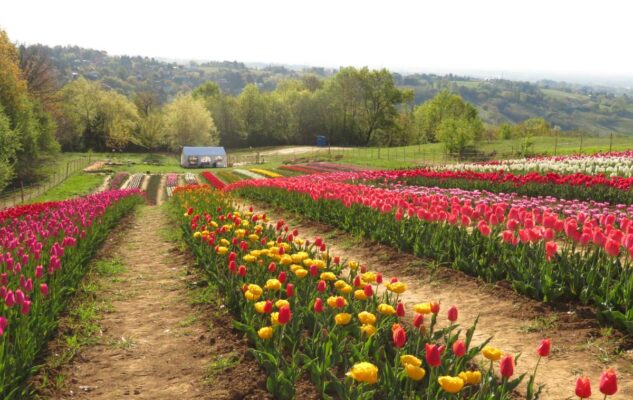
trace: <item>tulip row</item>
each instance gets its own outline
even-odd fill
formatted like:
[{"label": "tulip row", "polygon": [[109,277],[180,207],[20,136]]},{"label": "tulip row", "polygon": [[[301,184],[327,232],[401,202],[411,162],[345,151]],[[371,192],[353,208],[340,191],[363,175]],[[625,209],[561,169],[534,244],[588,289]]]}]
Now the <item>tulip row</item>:
[{"label": "tulip row", "polygon": [[554,172],[566,174],[580,173],[593,175],[602,174],[612,177],[619,176],[629,177],[633,176],[633,151],[625,151],[591,155],[582,155],[547,157],[540,157],[492,161],[479,163],[466,163],[446,165],[438,168],[443,170],[489,172],[496,172],[509,171],[518,173],[535,172],[541,173]]},{"label": "tulip row", "polygon": [[418,195],[415,190],[395,190],[344,183],[361,174],[328,174],[270,180],[240,182],[226,187],[250,199],[270,202],[310,218],[338,226],[343,229],[393,246],[420,256],[434,258],[455,268],[490,281],[508,280],[518,292],[543,301],[574,300],[597,306],[599,318],[607,320],[623,330],[633,331],[633,272],[632,266],[633,242],[633,222],[627,217],[617,218],[615,214],[587,215],[582,213],[564,218],[547,208],[516,207],[508,203],[482,201],[474,203],[469,199],[439,195]]},{"label": "tulip row", "polygon": [[23,398],[21,384],[31,371],[37,354],[56,329],[57,316],[64,308],[66,301],[86,271],[86,263],[118,219],[143,200],[139,190],[114,190],[62,202],[26,206],[0,215],[0,394],[3,399]]},{"label": "tulip row", "polygon": [[222,189],[225,185],[226,187],[225,183],[218,178],[212,173],[209,171],[203,171],[202,175],[206,181],[210,183],[211,185],[217,189]]},{"label": "tulip row", "polygon": [[[223,292],[225,303],[238,320],[233,324],[247,334],[256,357],[268,374],[267,389],[278,398],[294,398],[296,380],[307,373],[321,397],[348,399],[457,399],[507,399],[526,375],[515,376],[514,369],[516,358],[488,345],[489,339],[478,345],[471,343],[476,324],[465,329],[458,324],[458,308],[452,305],[442,318],[439,303],[433,301],[417,304],[407,311],[400,299],[407,287],[395,278],[388,280],[351,260],[344,261],[329,253],[326,243],[318,237],[312,242],[302,239],[282,221],[269,225],[266,215],[235,210],[226,196],[207,187],[189,187],[176,189],[172,206],[184,233],[184,238],[207,273]],[[531,375],[528,385],[528,398],[537,398],[540,391]],[[490,361],[487,368],[473,369],[474,359],[482,356]],[[550,342],[544,339],[538,350],[540,357],[549,356]],[[413,311],[413,325],[405,323],[405,315]],[[497,361],[501,378],[494,374]]]},{"label": "tulip row", "polygon": [[121,188],[121,187],[129,177],[129,173],[125,172],[119,172],[115,174],[115,175],[111,180],[109,185],[110,189],[117,189]]},{"label": "tulip row", "polygon": [[283,176],[282,175],[273,171],[268,170],[259,168],[250,168],[249,170],[257,174],[271,178],[275,178]]},{"label": "tulip row", "polygon": [[633,204],[633,178],[614,177],[610,178],[600,175],[588,175],[579,173],[567,175],[553,173],[541,174],[534,172],[519,174],[501,172],[446,171],[439,171],[427,169],[391,171],[386,177],[383,171],[374,171],[366,173],[364,178],[369,180],[376,177],[378,183],[387,183],[400,182],[407,185],[418,186],[435,186],[445,188],[460,188],[470,190],[486,190],[499,193],[507,193],[514,192],[518,194],[532,196],[553,196],[558,198],[584,200],[605,201],[614,204]]}]

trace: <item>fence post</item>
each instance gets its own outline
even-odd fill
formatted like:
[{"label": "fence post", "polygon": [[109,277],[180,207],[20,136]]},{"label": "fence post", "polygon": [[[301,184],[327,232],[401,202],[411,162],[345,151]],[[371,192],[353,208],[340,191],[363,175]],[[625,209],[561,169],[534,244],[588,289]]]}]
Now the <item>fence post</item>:
[{"label": "fence post", "polygon": [[613,133],[610,134],[610,139],[609,152],[613,151],[612,150],[613,137]]}]

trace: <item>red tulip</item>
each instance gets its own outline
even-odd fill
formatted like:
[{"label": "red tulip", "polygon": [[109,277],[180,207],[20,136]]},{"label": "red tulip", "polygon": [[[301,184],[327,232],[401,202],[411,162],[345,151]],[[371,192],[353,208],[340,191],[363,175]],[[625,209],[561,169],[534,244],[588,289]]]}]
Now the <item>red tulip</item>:
[{"label": "red tulip", "polygon": [[383,277],[382,273],[378,272],[376,275],[376,283],[381,284],[383,281]]},{"label": "red tulip", "polygon": [[394,345],[397,348],[402,348],[406,343],[407,338],[406,336],[406,332],[403,327],[399,324],[394,324],[392,327],[392,337]]},{"label": "red tulip", "polygon": [[440,310],[440,306],[439,302],[435,301],[432,301],[431,303],[430,301],[431,311],[434,314],[438,314]]},{"label": "red tulip", "polygon": [[588,377],[579,377],[576,383],[575,393],[579,398],[583,399],[591,397],[591,386],[590,381]]},{"label": "red tulip", "polygon": [[327,285],[325,281],[324,280],[320,280],[317,284],[317,291],[322,293],[323,292],[326,290],[326,285]]},{"label": "red tulip", "polygon": [[40,283],[40,291],[43,296],[46,297],[48,296],[49,290],[48,286],[46,283],[42,283],[41,285]]},{"label": "red tulip", "polygon": [[405,309],[404,304],[400,302],[400,303],[397,304],[396,311],[396,315],[399,317],[404,317],[405,315]]},{"label": "red tulip", "polygon": [[291,315],[291,311],[289,306],[287,305],[283,305],[279,310],[278,318],[278,322],[283,325],[288,323],[290,321]]},{"label": "red tulip", "polygon": [[268,300],[267,300],[264,306],[264,313],[271,313],[273,309],[273,305],[272,301]]},{"label": "red tulip", "polygon": [[618,391],[617,382],[617,375],[613,369],[608,369],[603,372],[601,376],[599,385],[599,389],[602,394],[609,395],[614,395]]},{"label": "red tulip", "polygon": [[510,355],[504,355],[501,359],[499,364],[500,372],[503,377],[507,378],[511,377],[514,373],[514,358]]},{"label": "red tulip", "polygon": [[238,268],[238,273],[241,277],[245,277],[247,273],[247,270],[245,266],[244,265],[240,265],[239,270]]},{"label": "red tulip", "polygon": [[360,275],[358,275],[354,278],[353,283],[353,284],[355,287],[359,287],[363,284],[362,283]]},{"label": "red tulip", "polygon": [[458,318],[458,311],[457,307],[453,305],[449,309],[447,314],[449,322],[455,322]]},{"label": "red tulip", "polygon": [[319,271],[317,266],[315,265],[311,265],[309,269],[309,272],[312,277],[314,277],[318,275]]},{"label": "red tulip", "polygon": [[345,299],[343,297],[339,296],[336,299],[336,306],[337,308],[341,308],[345,307]]},{"label": "red tulip", "polygon": [[441,357],[438,345],[433,344],[433,345],[427,343],[425,346],[425,355],[427,363],[430,367],[437,367],[441,365]]},{"label": "red tulip", "polygon": [[236,257],[236,253],[233,251],[232,250],[229,254],[228,260],[231,261],[235,261]]},{"label": "red tulip", "polygon": [[282,284],[285,283],[287,276],[287,275],[285,271],[281,271],[278,276],[278,279]]},{"label": "red tulip", "polygon": [[550,353],[551,347],[551,340],[549,339],[543,339],[540,343],[536,350],[538,355],[541,357],[548,357]]},{"label": "red tulip", "polygon": [[614,240],[609,238],[606,242],[604,246],[606,252],[611,256],[617,256],[619,253],[619,247],[620,247],[619,243]]},{"label": "red tulip", "polygon": [[365,296],[370,297],[374,296],[373,295],[373,288],[370,284],[366,284],[364,288],[364,292]]},{"label": "red tulip", "polygon": [[458,357],[461,357],[465,355],[466,351],[466,346],[464,341],[462,340],[458,340],[453,343],[452,350],[454,354]]},{"label": "red tulip", "polygon": [[270,262],[268,266],[268,270],[270,273],[274,273],[276,270],[276,264],[274,262]]},{"label": "red tulip", "polygon": [[314,304],[314,309],[315,313],[321,313],[323,310],[323,302],[321,298],[316,298]]},{"label": "red tulip", "polygon": [[288,297],[292,297],[294,294],[294,286],[292,283],[288,283],[286,286],[286,296]]},{"label": "red tulip", "polygon": [[424,316],[423,314],[415,313],[413,321],[414,326],[418,329],[421,325],[422,326],[424,320]]}]

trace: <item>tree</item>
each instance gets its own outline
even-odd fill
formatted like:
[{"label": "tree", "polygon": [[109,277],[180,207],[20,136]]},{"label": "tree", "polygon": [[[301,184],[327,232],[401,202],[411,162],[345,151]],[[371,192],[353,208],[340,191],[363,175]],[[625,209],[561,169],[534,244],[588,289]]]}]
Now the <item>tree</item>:
[{"label": "tree", "polygon": [[172,102],[165,106],[165,118],[166,132],[170,149],[175,151],[184,146],[210,146],[219,144],[219,136],[213,120],[209,112],[202,101],[194,99],[191,95],[180,95]]},{"label": "tree", "polygon": [[243,135],[247,138],[249,144],[258,146],[269,145],[268,138],[265,131],[266,123],[266,104],[263,96],[255,84],[249,84],[244,89],[237,99],[239,108],[239,113],[242,124]]},{"label": "tree", "polygon": [[478,113],[475,107],[464,101],[461,97],[446,90],[442,90],[432,99],[422,104],[414,110],[415,126],[419,143],[429,143],[437,141],[436,134],[443,120],[451,118],[456,119],[479,120]]},{"label": "tree", "polygon": [[136,134],[136,144],[144,148],[152,150],[163,148],[168,144],[167,142],[165,120],[163,113],[159,111],[151,111],[150,113],[141,117],[138,123],[138,130]]},{"label": "tree", "polygon": [[11,164],[15,157],[16,151],[18,147],[17,142],[17,137],[16,132],[11,129],[9,119],[4,112],[0,104],[0,192],[7,186],[13,177],[14,173]]},{"label": "tree", "polygon": [[124,96],[116,92],[104,90],[98,82],[91,82],[79,77],[79,79],[68,84],[62,89],[62,99],[63,128],[59,139],[65,149],[103,151],[111,149],[122,149],[131,143],[141,144],[134,135],[137,130],[137,125],[140,119],[137,106]]},{"label": "tree", "polygon": [[480,121],[476,120],[471,120],[464,118],[451,118],[444,118],[437,129],[438,139],[443,142],[446,149],[450,154],[457,155],[462,158],[468,150],[473,149],[476,141],[483,128]]}]

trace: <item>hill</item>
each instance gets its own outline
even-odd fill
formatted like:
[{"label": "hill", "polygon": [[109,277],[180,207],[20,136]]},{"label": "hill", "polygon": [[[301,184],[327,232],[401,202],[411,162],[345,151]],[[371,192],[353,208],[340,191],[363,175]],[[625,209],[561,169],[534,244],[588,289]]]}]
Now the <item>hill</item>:
[{"label": "hill", "polygon": [[[542,117],[564,130],[578,130],[593,134],[606,134],[615,133],[633,135],[633,90],[629,89],[581,85],[547,80],[535,82],[527,82],[498,79],[487,80],[455,75],[417,74],[406,74],[393,73],[398,86],[411,88],[415,94],[415,102],[420,103],[431,98],[439,91],[447,88],[459,94],[478,108],[485,122],[492,124],[507,122],[517,123],[532,117]],[[62,84],[81,76],[102,82],[105,86],[128,95],[142,91],[156,93],[162,102],[166,102],[178,93],[189,91],[209,80],[216,81],[223,91],[232,94],[239,94],[246,84],[253,83],[263,90],[273,90],[280,80],[296,78],[308,73],[323,77],[331,76],[335,71],[330,69],[314,67],[299,70],[281,65],[247,64],[235,61],[190,62],[186,63],[135,56],[110,56],[104,51],[81,48],[76,46],[54,47],[34,45],[52,60]]]}]

